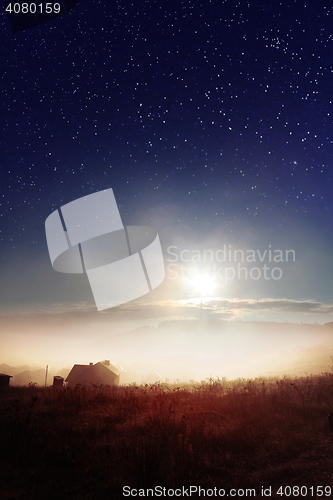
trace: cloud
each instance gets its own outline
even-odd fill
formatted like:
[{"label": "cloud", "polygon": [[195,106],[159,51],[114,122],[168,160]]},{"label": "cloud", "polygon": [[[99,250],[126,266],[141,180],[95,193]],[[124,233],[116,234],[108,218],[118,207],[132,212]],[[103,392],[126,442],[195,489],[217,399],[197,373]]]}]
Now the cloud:
[{"label": "cloud", "polygon": [[253,320],[257,319],[259,313],[276,313],[281,317],[281,321],[285,320],[284,314],[295,314],[300,313],[304,315],[314,314],[326,316],[333,313],[333,305],[326,304],[311,300],[273,299],[232,299],[221,297],[195,298],[173,300],[171,299],[150,301],[144,300],[128,303],[121,306],[98,312],[91,304],[84,303],[72,304],[64,304],[58,303],[44,308],[7,310],[0,313],[0,322],[4,331],[25,331],[31,333],[32,329],[36,333],[59,332],[66,327],[70,329],[74,328],[91,329],[92,325],[97,328],[109,325],[121,325],[125,328],[147,324],[155,324],[167,320],[181,321],[192,319],[212,318],[228,320],[242,319],[250,316]]},{"label": "cloud", "polygon": [[245,311],[255,311],[295,313],[314,314],[329,314],[333,313],[333,305],[323,303],[310,300],[276,299],[269,299],[269,298],[254,300],[256,299],[239,299],[217,298],[208,298],[202,299],[202,306],[200,306],[200,299],[196,298],[177,301],[183,306],[196,307],[201,307],[208,310],[218,311],[229,311],[237,314],[240,310]]}]

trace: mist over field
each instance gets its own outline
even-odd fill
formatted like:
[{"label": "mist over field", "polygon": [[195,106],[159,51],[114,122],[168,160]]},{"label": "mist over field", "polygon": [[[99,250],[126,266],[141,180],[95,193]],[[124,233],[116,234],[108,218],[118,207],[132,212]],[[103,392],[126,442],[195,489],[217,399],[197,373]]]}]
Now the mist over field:
[{"label": "mist over field", "polygon": [[252,322],[213,320],[208,321],[192,320],[181,321],[173,320],[151,325],[146,325],[131,330],[118,332],[106,325],[97,333],[96,325],[84,328],[71,328],[68,323],[65,331],[56,330],[61,333],[45,335],[45,330],[36,324],[33,332],[24,330],[24,334],[13,331],[2,337],[1,346],[1,362],[13,367],[26,365],[23,370],[41,370],[34,375],[30,374],[20,379],[15,376],[11,382],[21,384],[31,382],[44,383],[45,373],[45,366],[49,365],[50,374],[66,376],[73,365],[93,363],[106,359],[119,366],[123,369],[120,379],[120,384],[165,381],[199,381],[210,377],[234,379],[240,377],[247,378],[276,375],[298,375],[315,374],[330,371],[332,363],[330,357],[333,353],[333,323],[320,324],[302,324],[263,322]]}]

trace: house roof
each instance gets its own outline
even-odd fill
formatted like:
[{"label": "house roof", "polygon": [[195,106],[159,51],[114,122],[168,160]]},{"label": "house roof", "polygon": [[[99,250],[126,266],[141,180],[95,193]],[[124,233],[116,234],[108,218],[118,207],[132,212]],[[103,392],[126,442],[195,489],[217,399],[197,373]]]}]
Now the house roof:
[{"label": "house roof", "polygon": [[10,375],[5,374],[1,373],[0,372],[0,377],[8,377],[12,378],[12,376]]},{"label": "house roof", "polygon": [[65,381],[67,382],[74,383],[80,378],[83,373],[89,366],[90,365],[83,365],[75,364],[71,370]]},{"label": "house roof", "polygon": [[122,369],[111,364],[112,363],[106,364],[104,363],[106,362],[97,362],[95,366],[100,364],[116,375],[119,376],[122,371]]},{"label": "house roof", "polygon": [[106,365],[105,362],[99,362],[94,365],[74,365],[72,369],[67,377],[65,381],[71,384],[78,384],[83,382],[94,381],[106,379],[106,381],[111,378],[119,376],[122,370],[116,367],[110,363]]}]

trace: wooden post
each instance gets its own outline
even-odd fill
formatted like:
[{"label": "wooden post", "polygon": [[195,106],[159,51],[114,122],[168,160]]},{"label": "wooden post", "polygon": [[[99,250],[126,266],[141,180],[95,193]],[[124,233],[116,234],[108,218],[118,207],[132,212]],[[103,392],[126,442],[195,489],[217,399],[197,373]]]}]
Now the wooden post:
[{"label": "wooden post", "polygon": [[46,369],[45,382],[45,386],[47,386],[47,382],[48,370],[48,366],[47,364]]}]

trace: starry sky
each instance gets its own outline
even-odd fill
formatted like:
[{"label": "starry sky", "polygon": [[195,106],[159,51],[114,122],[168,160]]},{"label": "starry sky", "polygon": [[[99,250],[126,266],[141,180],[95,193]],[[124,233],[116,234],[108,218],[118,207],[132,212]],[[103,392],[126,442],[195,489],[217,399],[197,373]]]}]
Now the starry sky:
[{"label": "starry sky", "polygon": [[[282,1],[192,1],[122,0],[107,2],[82,0],[69,13],[49,23],[13,34],[3,7],[1,11],[0,160],[1,171],[0,234],[1,317],[3,335],[21,331],[37,321],[45,331],[56,331],[65,316],[74,325],[91,318],[96,324],[116,324],[118,329],[154,322],[168,318],[189,319],[206,317],[320,323],[333,321],[332,252],[333,55],[332,6],[330,2]],[[86,277],[56,273],[50,264],[45,237],[45,218],[64,203],[112,187],[124,225],[150,225],[158,230],[167,267],[170,245],[178,253],[228,248],[241,249],[294,249],[296,261],[278,264],[284,274],[280,280],[250,279],[215,283],[215,292],[206,298],[186,279],[167,280],[155,291],[138,302],[97,314]]]}]

